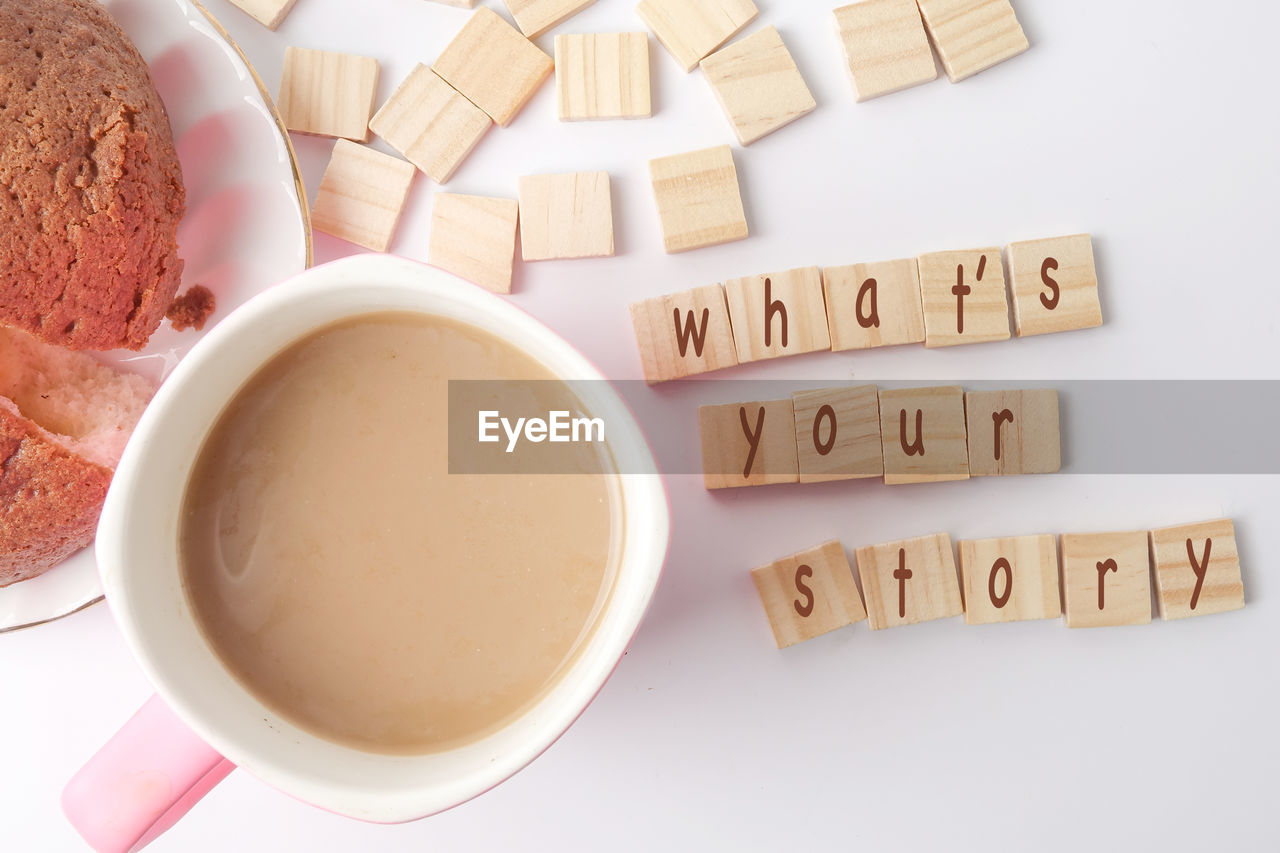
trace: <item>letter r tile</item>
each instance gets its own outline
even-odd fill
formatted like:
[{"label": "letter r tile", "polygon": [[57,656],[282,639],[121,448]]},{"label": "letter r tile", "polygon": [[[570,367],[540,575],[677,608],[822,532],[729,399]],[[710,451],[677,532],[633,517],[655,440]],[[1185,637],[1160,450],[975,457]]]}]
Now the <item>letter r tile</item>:
[{"label": "letter r tile", "polygon": [[1150,587],[1150,566],[1146,531],[1081,534],[1064,534],[1060,536],[1065,613],[1067,627],[1088,627],[1149,624],[1151,620]]},{"label": "letter r tile", "polygon": [[839,541],[833,540],[752,570],[752,578],[772,629],[777,647],[781,649],[866,619],[866,612],[843,547]]}]

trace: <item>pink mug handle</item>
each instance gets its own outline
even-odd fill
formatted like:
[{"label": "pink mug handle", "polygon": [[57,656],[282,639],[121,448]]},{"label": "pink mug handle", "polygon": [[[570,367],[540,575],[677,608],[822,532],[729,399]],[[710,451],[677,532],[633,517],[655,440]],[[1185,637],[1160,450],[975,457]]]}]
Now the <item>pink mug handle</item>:
[{"label": "pink mug handle", "polygon": [[155,695],[75,774],[62,793],[62,808],[71,823],[97,853],[123,853],[140,850],[168,829],[235,767],[195,734]]}]

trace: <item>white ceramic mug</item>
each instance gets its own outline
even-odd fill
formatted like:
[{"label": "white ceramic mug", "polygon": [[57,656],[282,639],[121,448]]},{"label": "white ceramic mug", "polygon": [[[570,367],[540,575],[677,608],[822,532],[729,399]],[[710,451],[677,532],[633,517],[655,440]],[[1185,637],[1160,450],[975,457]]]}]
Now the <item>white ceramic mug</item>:
[{"label": "white ceramic mug", "polygon": [[[352,818],[385,823],[413,820],[453,807],[505,781],[549,747],[586,708],[618,663],[638,627],[658,581],[668,544],[669,510],[661,477],[651,474],[621,474],[624,546],[612,593],[584,650],[555,686],[532,708],[496,733],[456,749],[416,757],[366,753],[321,739],[273,713],[236,681],[210,647],[194,621],[180,580],[178,552],[179,511],[188,475],[205,436],[227,401],[257,369],[294,340],[342,318],[383,310],[418,311],[462,320],[506,339],[565,379],[604,379],[570,344],[509,302],[430,267],[387,255],[361,255],[314,268],[257,296],[221,321],[196,345],[165,382],[141,419],[115,474],[98,529],[96,551],[107,600],[131,650],[159,693],[69,784],[62,802],[75,827],[100,851],[137,849],[163,831],[236,765],[302,801]],[[621,471],[654,470],[651,451],[631,411],[606,382],[590,382],[584,406],[608,424],[610,447]]]}]

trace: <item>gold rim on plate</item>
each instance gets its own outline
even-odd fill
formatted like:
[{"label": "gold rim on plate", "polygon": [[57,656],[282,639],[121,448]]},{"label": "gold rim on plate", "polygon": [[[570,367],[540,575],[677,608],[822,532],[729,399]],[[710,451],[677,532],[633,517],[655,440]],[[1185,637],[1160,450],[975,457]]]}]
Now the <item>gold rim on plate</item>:
[{"label": "gold rim on plate", "polygon": [[[305,249],[305,269],[313,265],[313,244],[309,208],[306,202],[306,193],[298,161],[288,132],[273,98],[267,90],[253,65],[235,40],[207,8],[198,0],[189,0],[190,4],[203,15],[216,32],[236,53],[244,64],[261,96],[286,148],[295,187],[303,229]],[[100,595],[63,614],[19,625],[0,627],[0,634],[15,632],[60,620],[85,610],[105,600],[105,596]]]},{"label": "gold rim on plate", "polygon": [[289,132],[285,125],[274,100],[253,65],[235,40],[211,12],[207,10],[200,0],[190,0],[191,5],[201,13],[215,30],[237,54],[246,67],[270,114],[285,145],[289,159],[299,205],[299,210],[303,226],[305,247],[305,268],[310,268],[313,263],[313,248],[312,231],[309,210],[306,200],[306,193],[299,165]]}]

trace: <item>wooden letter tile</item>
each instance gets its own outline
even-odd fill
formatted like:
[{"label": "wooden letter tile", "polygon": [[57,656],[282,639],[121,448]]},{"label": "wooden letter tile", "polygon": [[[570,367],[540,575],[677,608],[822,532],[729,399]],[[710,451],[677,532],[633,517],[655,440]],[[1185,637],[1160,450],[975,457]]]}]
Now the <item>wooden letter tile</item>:
[{"label": "wooden letter tile", "polygon": [[723,288],[718,283],[686,291],[662,296],[630,304],[630,309],[645,376],[649,384],[734,366],[738,363]]},{"label": "wooden letter tile", "polygon": [[875,630],[961,615],[963,607],[950,538],[946,532],[932,535],[859,548],[855,552],[856,563],[863,587],[870,626]]},{"label": "wooden letter tile", "polygon": [[594,119],[642,118],[651,116],[648,34],[640,32],[627,33],[579,34],[557,35],[555,39],[556,88],[558,117],[562,121]]},{"label": "wooden letter tile", "polygon": [[917,0],[925,23],[951,82],[957,82],[1028,50],[1028,41],[1008,0]]},{"label": "wooden letter tile", "polygon": [[885,483],[891,485],[969,479],[963,390],[957,385],[879,391],[879,398]]},{"label": "wooden letter tile", "polygon": [[939,347],[1009,339],[1010,335],[1006,290],[1001,251],[997,247],[964,251],[941,252],[922,255],[918,259],[925,327],[925,347]]},{"label": "wooden letter tile", "polygon": [[428,263],[495,292],[507,293],[511,291],[512,272],[518,216],[518,201],[511,199],[442,193],[434,195],[428,257]]},{"label": "wooden letter tile", "polygon": [[752,0],[643,0],[635,9],[644,22],[685,71],[690,71],[704,58],[756,17],[757,10]]},{"label": "wooden letter tile", "polygon": [[1057,544],[1052,534],[960,541],[958,545],[964,592],[966,623],[970,625],[1054,618],[1061,616]]},{"label": "wooden letter tile", "polygon": [[231,3],[271,30],[275,30],[289,13],[297,0],[230,0]]},{"label": "wooden letter tile", "polygon": [[551,29],[595,2],[595,0],[503,0],[520,30],[527,38],[532,39]]},{"label": "wooden letter tile", "polygon": [[821,273],[818,267],[806,267],[784,271],[726,280],[725,289],[739,363],[830,349],[822,289]]},{"label": "wooden letter tile", "polygon": [[776,28],[770,26],[725,47],[702,60],[701,67],[742,145],[746,146],[812,111],[816,103]]},{"label": "wooden letter tile", "polygon": [[798,469],[792,400],[782,400],[703,406],[699,408],[699,423],[705,488],[710,489],[798,482]]},{"label": "wooden letter tile", "polygon": [[833,350],[839,351],[924,342],[925,336],[924,318],[921,302],[917,262],[914,258],[881,262],[823,268],[823,278],[828,324]]},{"label": "wooden letter tile", "polygon": [[1006,475],[1059,472],[1061,464],[1059,414],[1057,390],[1051,389],[1003,391],[971,391],[964,394],[968,440],[969,471],[971,476],[1002,476]]},{"label": "wooden letter tile", "polygon": [[937,72],[927,35],[915,0],[862,0],[834,10],[834,18],[857,101],[862,101],[937,79]]},{"label": "wooden letter tile", "polygon": [[1146,531],[1086,534],[1062,534],[1060,538],[1062,556],[1063,595],[1067,627],[1087,627],[1148,624],[1151,620],[1150,587],[1150,567]]},{"label": "wooden letter tile", "polygon": [[361,141],[367,140],[379,73],[379,63],[373,58],[342,53],[291,47],[285,49],[278,108],[286,127],[291,131]]},{"label": "wooden letter tile", "polygon": [[781,649],[866,619],[866,612],[842,544],[834,540],[752,570],[752,578],[772,629],[777,647]]},{"label": "wooden letter tile", "polygon": [[731,149],[726,145],[650,160],[650,174],[663,231],[665,252],[674,253],[744,239],[749,235]]},{"label": "wooden letter tile", "polygon": [[411,163],[341,138],[336,143],[329,163],[323,175],[312,210],[312,224],[315,229],[378,252],[384,252],[388,249],[416,171]]},{"label": "wooden letter tile", "polygon": [[520,226],[522,257],[525,261],[566,258],[609,257],[614,253],[610,179],[607,172],[583,172],[577,173],[525,176],[519,179]]},{"label": "wooden letter tile", "polygon": [[493,124],[485,113],[460,94],[426,66],[419,64],[369,122],[369,128],[436,182],[445,183]]},{"label": "wooden letter tile", "polygon": [[877,388],[873,384],[793,392],[793,402],[800,483],[879,477],[884,473]]},{"label": "wooden letter tile", "polygon": [[1150,542],[1155,571],[1158,610],[1164,620],[1236,610],[1244,607],[1244,595],[1233,522],[1229,519],[1215,520],[1154,530],[1150,532]]},{"label": "wooden letter tile", "polygon": [[507,126],[553,69],[553,60],[490,9],[481,6],[472,16],[432,65],[432,70],[501,126]]},{"label": "wooden letter tile", "polygon": [[1016,335],[1025,336],[1095,327],[1103,323],[1090,234],[1079,234],[1069,236],[1011,243],[1007,248],[1009,264]]}]

